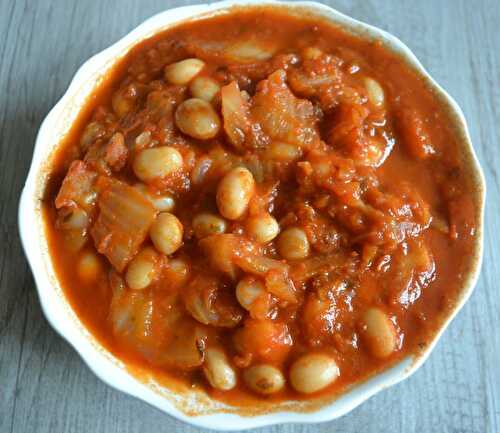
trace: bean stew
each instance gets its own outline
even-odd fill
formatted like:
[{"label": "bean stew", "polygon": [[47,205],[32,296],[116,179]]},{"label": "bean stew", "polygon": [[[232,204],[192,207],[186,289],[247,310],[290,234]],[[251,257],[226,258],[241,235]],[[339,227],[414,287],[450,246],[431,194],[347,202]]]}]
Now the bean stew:
[{"label": "bean stew", "polygon": [[52,157],[50,177],[42,203],[50,254],[60,284],[81,321],[108,350],[130,366],[141,366],[157,376],[204,391],[214,398],[238,406],[254,401],[283,401],[335,395],[426,346],[458,298],[475,253],[478,212],[465,158],[442,104],[418,74],[380,42],[362,39],[315,17],[294,16],[277,7],[254,7],[179,25],[138,44],[122,59],[95,92]]}]

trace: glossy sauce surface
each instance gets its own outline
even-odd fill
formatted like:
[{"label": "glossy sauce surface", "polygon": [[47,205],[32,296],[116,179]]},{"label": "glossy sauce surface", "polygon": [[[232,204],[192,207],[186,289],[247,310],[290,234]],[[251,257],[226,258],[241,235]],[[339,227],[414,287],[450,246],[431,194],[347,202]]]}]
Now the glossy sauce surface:
[{"label": "glossy sauce surface", "polygon": [[203,388],[216,398],[241,406],[255,401],[311,398],[340,391],[425,346],[455,301],[473,259],[477,210],[458,144],[440,104],[418,76],[379,43],[362,40],[317,20],[289,16],[277,9],[255,9],[181,25],[136,46],[87,105],[53,159],[53,168],[43,204],[51,256],[60,282],[77,315],[106,348],[130,365],[150,369],[156,376]]}]

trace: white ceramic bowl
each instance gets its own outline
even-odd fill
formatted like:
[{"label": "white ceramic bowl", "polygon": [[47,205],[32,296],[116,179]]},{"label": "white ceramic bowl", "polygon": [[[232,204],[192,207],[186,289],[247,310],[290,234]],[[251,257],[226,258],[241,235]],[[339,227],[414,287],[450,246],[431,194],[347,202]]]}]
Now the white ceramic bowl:
[{"label": "white ceramic bowl", "polygon": [[[213,4],[183,7],[166,11],[150,18],[114,45],[91,58],[79,69],[65,94],[47,116],[42,124],[37,137],[32,164],[21,198],[19,210],[19,224],[22,243],[34,276],[43,310],[48,320],[55,330],[73,346],[94,373],[106,383],[122,391],[139,398],[177,418],[198,426],[223,430],[243,429],[275,424],[303,422],[312,423],[331,420],[345,414],[376,393],[406,378],[416,370],[429,355],[444,329],[470,296],[478,277],[482,258],[482,233],[485,192],[484,178],[472,146],[463,114],[456,102],[430,77],[410,50],[399,40],[386,32],[348,17],[324,5],[314,2],[227,1]],[[122,362],[107,352],[84,327],[69,305],[57,280],[49,257],[40,214],[40,201],[44,188],[50,155],[77,116],[87,97],[115,62],[129,51],[136,43],[180,22],[200,15],[204,16],[221,13],[235,5],[239,7],[251,7],[255,5],[272,5],[294,9],[307,9],[308,13],[316,14],[360,36],[380,39],[391,49],[399,54],[428,81],[429,85],[448,109],[463,144],[463,153],[471,168],[471,175],[477,187],[476,201],[480,223],[477,235],[477,244],[475,261],[456,306],[433,340],[422,353],[406,358],[391,368],[354,387],[336,399],[325,401],[320,405],[310,406],[306,403],[282,404],[268,409],[268,413],[248,415],[198,394],[176,394],[152,381],[139,380],[127,371]]]}]

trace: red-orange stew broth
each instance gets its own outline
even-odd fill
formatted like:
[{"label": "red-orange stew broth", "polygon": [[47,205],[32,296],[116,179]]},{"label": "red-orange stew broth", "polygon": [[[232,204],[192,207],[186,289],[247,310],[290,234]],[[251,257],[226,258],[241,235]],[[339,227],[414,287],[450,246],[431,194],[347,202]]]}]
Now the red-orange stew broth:
[{"label": "red-orange stew broth", "polygon": [[120,63],[92,98],[54,157],[43,210],[52,259],[64,292],[81,320],[106,348],[130,365],[148,369],[157,376],[177,378],[233,405],[264,398],[276,401],[333,394],[425,346],[460,293],[474,254],[477,218],[472,189],[455,133],[450,129],[447,115],[420,77],[379,42],[363,40],[315,19],[292,17],[277,9],[254,9],[180,25],[140,44]]}]

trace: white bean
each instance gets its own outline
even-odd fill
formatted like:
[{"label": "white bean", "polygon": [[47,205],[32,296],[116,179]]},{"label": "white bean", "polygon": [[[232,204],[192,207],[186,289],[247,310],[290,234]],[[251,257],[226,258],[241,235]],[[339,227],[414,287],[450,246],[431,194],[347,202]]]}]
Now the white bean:
[{"label": "white bean", "polygon": [[85,251],[80,257],[77,268],[77,274],[84,282],[88,283],[96,281],[102,269],[101,263],[98,257],[95,253],[90,251]]},{"label": "white bean", "polygon": [[275,47],[271,46],[269,43],[250,40],[246,39],[237,42],[225,48],[224,53],[229,56],[231,60],[238,62],[251,62],[267,60],[271,58],[276,50]]},{"label": "white bean", "polygon": [[175,113],[175,121],[178,128],[185,134],[200,140],[206,140],[215,137],[219,132],[221,124],[220,118],[210,103],[202,99],[196,98],[192,98],[186,100],[180,104]]},{"label": "white bean", "polygon": [[368,97],[371,103],[376,106],[379,106],[383,105],[385,97],[383,88],[381,86],[378,81],[368,77],[364,78],[365,87],[368,93]]},{"label": "white bean", "polygon": [[216,197],[218,209],[222,216],[231,220],[239,219],[246,211],[250,201],[255,191],[255,181],[251,172],[247,169],[243,167],[237,167],[232,170],[223,177],[218,186]]},{"label": "white bean", "polygon": [[172,84],[179,85],[185,85],[189,83],[196,75],[198,75],[205,66],[204,62],[198,59],[194,58],[189,58],[184,60],[171,64],[165,67],[164,74],[166,80]]},{"label": "white bean", "polygon": [[136,255],[129,264],[125,275],[125,279],[128,286],[129,287],[134,290],[142,290],[149,286],[156,276],[158,255],[152,248],[145,248]]},{"label": "white bean", "polygon": [[175,206],[175,201],[173,197],[169,194],[155,194],[148,190],[148,188],[143,183],[139,183],[133,186],[140,191],[153,205],[158,211],[172,211]]},{"label": "white bean", "polygon": [[200,213],[194,217],[192,222],[193,228],[195,235],[198,239],[211,235],[216,234],[220,234],[225,232],[227,227],[226,221],[222,218],[216,215],[208,213]]},{"label": "white bean", "polygon": [[385,358],[392,354],[396,348],[397,344],[397,339],[395,327],[385,312],[377,308],[370,308],[363,314],[363,337],[371,352],[376,358]]},{"label": "white bean", "polygon": [[296,360],[292,365],[290,369],[290,382],[293,388],[299,392],[309,394],[317,392],[332,384],[338,378],[340,373],[336,362],[332,357],[324,354],[315,353],[305,355]]},{"label": "white bean", "polygon": [[306,258],[309,254],[310,250],[309,242],[306,233],[302,229],[295,227],[291,227],[281,233],[278,239],[278,250],[281,256],[288,260],[293,260]]},{"label": "white bean", "polygon": [[248,310],[252,307],[251,306],[256,299],[265,292],[265,287],[263,283],[256,278],[248,276],[239,281],[236,287],[235,294],[238,301],[242,307]]},{"label": "white bean", "polygon": [[201,99],[206,101],[211,102],[215,96],[220,90],[220,85],[213,78],[202,76],[194,78],[190,85],[190,91],[193,97]]},{"label": "white bean", "polygon": [[173,197],[171,195],[167,194],[162,194],[164,195],[152,195],[152,202],[155,208],[159,211],[171,211],[174,209],[175,205],[175,201]]},{"label": "white bean", "polygon": [[271,215],[267,213],[253,216],[247,219],[246,227],[248,234],[255,239],[258,243],[267,243],[274,239],[278,235],[279,231],[279,225],[275,218]]},{"label": "white bean", "polygon": [[211,386],[219,390],[223,390],[224,391],[229,390],[235,387],[237,382],[236,373],[229,363],[223,351],[215,348],[208,348],[205,353],[205,359],[203,367],[203,370],[206,377]]},{"label": "white bean", "polygon": [[285,383],[285,379],[281,371],[277,368],[273,366],[265,364],[251,366],[245,370],[243,374],[243,378],[248,387],[259,394],[268,395],[281,391],[284,387]]},{"label": "white bean", "polygon": [[87,228],[89,224],[89,218],[87,213],[82,209],[78,207],[72,208],[64,208],[60,210],[59,216],[58,223],[61,228],[65,230],[82,230]]},{"label": "white bean", "polygon": [[146,149],[138,153],[133,162],[133,170],[136,176],[141,180],[145,182],[149,182],[159,178],[163,178],[182,169],[183,165],[183,160],[182,156],[178,150],[172,147],[166,146],[161,147]]},{"label": "white bean", "polygon": [[150,236],[153,243],[157,250],[167,255],[174,253],[182,245],[183,230],[183,226],[176,216],[167,212],[161,212],[157,217],[150,229]]}]

